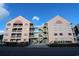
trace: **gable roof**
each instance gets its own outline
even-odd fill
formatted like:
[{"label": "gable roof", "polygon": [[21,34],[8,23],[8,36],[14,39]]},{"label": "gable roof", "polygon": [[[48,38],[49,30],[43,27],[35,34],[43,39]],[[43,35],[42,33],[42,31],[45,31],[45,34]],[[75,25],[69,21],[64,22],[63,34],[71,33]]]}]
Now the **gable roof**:
[{"label": "gable roof", "polygon": [[69,24],[71,23],[62,17],[58,15],[56,16],[47,22],[48,23],[58,21],[62,21],[68,24]]},{"label": "gable roof", "polygon": [[12,23],[10,22],[17,20],[21,20],[26,22],[31,23],[30,21],[22,16],[19,16],[9,21],[8,23]]}]

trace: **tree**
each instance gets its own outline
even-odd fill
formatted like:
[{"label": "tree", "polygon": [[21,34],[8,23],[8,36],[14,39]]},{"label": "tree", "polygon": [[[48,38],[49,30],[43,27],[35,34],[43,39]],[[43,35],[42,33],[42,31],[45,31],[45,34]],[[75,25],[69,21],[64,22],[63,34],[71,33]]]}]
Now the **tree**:
[{"label": "tree", "polygon": [[3,38],[3,34],[1,35],[0,36],[0,40],[4,39]]}]

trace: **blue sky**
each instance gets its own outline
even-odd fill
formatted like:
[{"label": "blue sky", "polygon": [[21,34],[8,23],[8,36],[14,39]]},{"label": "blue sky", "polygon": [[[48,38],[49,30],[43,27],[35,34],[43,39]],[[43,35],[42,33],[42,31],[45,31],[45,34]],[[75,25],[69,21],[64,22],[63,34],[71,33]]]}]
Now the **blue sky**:
[{"label": "blue sky", "polygon": [[[79,4],[75,3],[77,4],[70,4],[72,3],[68,4],[69,3],[66,4],[62,3],[64,4],[59,3],[61,4],[56,3],[58,4],[54,3],[49,4],[51,3],[47,4],[43,3],[44,4],[40,3],[41,4],[35,3],[37,4],[31,3],[33,4],[25,3],[26,4],[22,3],[15,3],[17,4],[13,3],[9,3],[5,4],[1,4],[0,8],[1,7],[0,9],[3,8],[8,12],[5,12],[1,10],[2,12],[0,13],[4,12],[4,14],[1,14],[0,17],[3,17],[1,18],[0,19],[0,30],[4,30],[5,28],[6,23],[12,19],[20,15],[26,18],[32,22],[36,25],[38,26],[43,24],[48,21],[52,18],[56,16],[57,15],[59,15],[63,17],[74,24],[74,25],[79,23]],[[39,19],[37,20],[34,19],[33,21],[34,16],[35,17]]]}]

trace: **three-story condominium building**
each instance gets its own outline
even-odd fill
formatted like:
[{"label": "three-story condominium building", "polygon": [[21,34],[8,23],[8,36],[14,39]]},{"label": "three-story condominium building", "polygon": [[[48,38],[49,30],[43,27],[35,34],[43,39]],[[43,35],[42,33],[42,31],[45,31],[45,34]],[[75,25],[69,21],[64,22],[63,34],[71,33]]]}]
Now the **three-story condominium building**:
[{"label": "three-story condominium building", "polygon": [[11,43],[9,44],[14,43],[12,44],[17,43],[28,44],[26,45],[30,44],[34,44],[32,45],[37,44],[44,44],[42,45],[46,44],[44,45],[49,44],[70,44],[78,42],[77,41],[75,38],[74,34],[74,30],[72,30],[72,27],[70,22],[69,22],[65,19],[60,16],[57,16],[52,19],[46,23],[42,26],[40,27],[35,27],[34,29],[33,23],[32,23],[28,20],[21,16],[19,16],[15,18],[10,21],[6,24],[6,27],[5,32],[3,38],[3,42],[8,44]]},{"label": "three-story condominium building", "polygon": [[24,44],[29,43],[30,39],[31,41],[30,37],[33,33],[34,29],[33,28],[33,24],[29,21],[23,17],[21,16],[19,16],[15,18],[8,22],[6,25],[5,33],[3,38],[3,42],[6,43],[26,43]]},{"label": "three-story condominium building", "polygon": [[57,16],[55,17],[46,23],[44,23],[46,24],[39,29],[41,29],[43,33],[43,37],[44,37],[42,41],[43,41],[47,40],[45,41],[49,43],[48,44],[56,43],[57,44],[64,44],[62,43],[67,44],[76,43],[76,39],[73,38],[75,38],[73,34],[74,32],[72,29],[71,23],[69,22],[65,19],[60,16]]}]

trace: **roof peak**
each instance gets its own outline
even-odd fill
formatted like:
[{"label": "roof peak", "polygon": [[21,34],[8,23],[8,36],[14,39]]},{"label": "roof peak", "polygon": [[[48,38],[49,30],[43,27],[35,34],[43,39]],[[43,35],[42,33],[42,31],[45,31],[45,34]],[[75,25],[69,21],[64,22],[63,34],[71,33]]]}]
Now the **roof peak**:
[{"label": "roof peak", "polygon": [[[20,16],[15,17],[17,18],[21,18],[22,19],[31,23],[31,21],[30,21],[26,18],[20,15]],[[27,20],[25,20],[25,19],[26,19]]]},{"label": "roof peak", "polygon": [[18,16],[9,21],[10,22],[16,20],[23,20],[27,22],[32,23],[31,21],[30,21],[26,18],[22,16]]},{"label": "roof peak", "polygon": [[53,18],[64,18],[62,16],[58,15],[57,15]]},{"label": "roof peak", "polygon": [[22,16],[18,16],[15,18],[20,18],[18,17],[22,18],[26,18]]},{"label": "roof peak", "polygon": [[66,20],[66,19],[59,15],[56,16],[52,18],[52,19],[47,22],[49,22],[57,20],[62,20],[68,23],[70,23],[70,22]]}]

